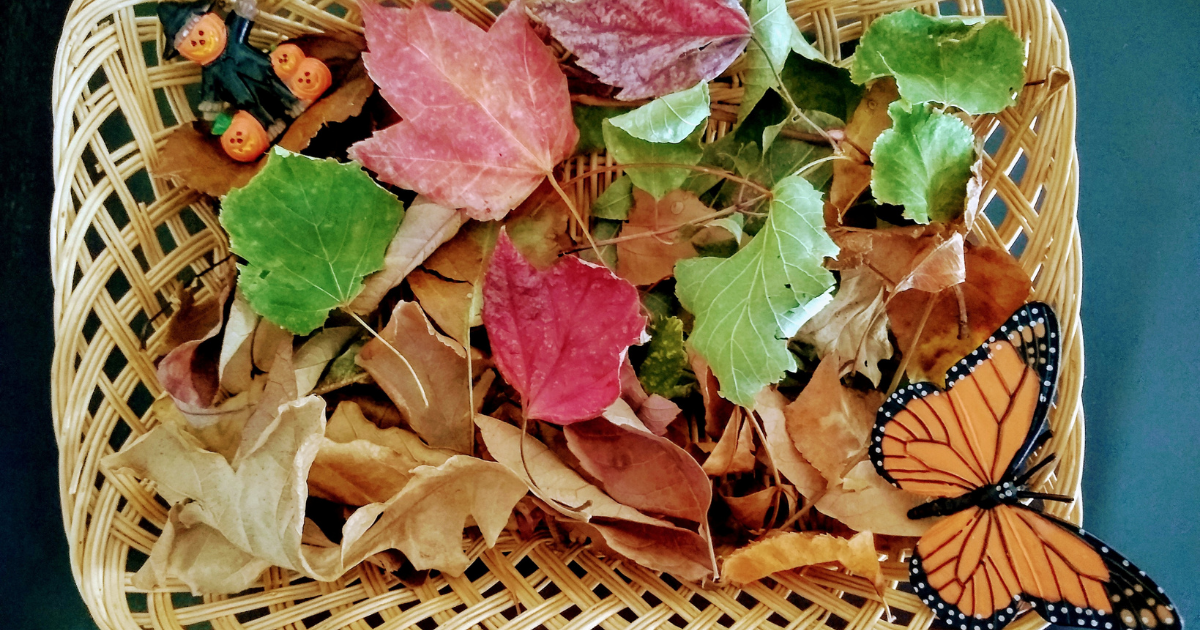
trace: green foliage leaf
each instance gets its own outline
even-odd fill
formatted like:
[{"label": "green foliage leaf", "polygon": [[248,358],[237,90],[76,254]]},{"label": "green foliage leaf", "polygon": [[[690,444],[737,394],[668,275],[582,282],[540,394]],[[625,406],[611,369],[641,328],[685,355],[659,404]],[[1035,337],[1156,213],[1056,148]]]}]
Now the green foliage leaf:
[{"label": "green foliage leaf", "polygon": [[274,323],[302,336],[323,325],[331,310],[347,304],[362,290],[364,276],[383,267],[385,251],[404,214],[400,200],[376,184],[358,164],[314,159],[275,148],[264,167],[244,188],[231,191],[224,200],[220,221],[230,235],[231,250],[249,262],[241,267],[238,283],[254,310]]},{"label": "green foliage leaf", "polygon": [[678,317],[666,317],[657,321],[650,329],[651,339],[647,347],[647,354],[640,367],[638,378],[645,390],[651,394],[657,394],[666,398],[674,398],[684,396],[691,392],[694,385],[694,378],[689,371],[689,360],[684,346],[683,323]]},{"label": "green foliage leaf", "polygon": [[700,258],[681,261],[676,265],[677,294],[684,307],[695,315],[696,323],[688,343],[707,360],[721,384],[721,395],[739,405],[752,407],[758,390],[783,378],[785,371],[796,369],[795,359],[787,349],[787,339],[827,300],[835,278],[821,265],[825,256],[836,256],[838,248],[824,231],[821,194],[805,179],[791,175],[775,186],[766,224],[754,239],[729,259]]},{"label": "green foliage leaf", "polygon": [[707,83],[700,83],[692,88],[656,99],[645,105],[621,115],[607,119],[612,124],[635,138],[655,143],[677,143],[688,137],[694,129],[708,118],[710,111],[710,97]]},{"label": "green foliage leaf", "polygon": [[633,183],[631,177],[623,175],[611,183],[596,200],[593,205],[591,211],[592,216],[597,218],[622,221],[628,219],[628,214],[634,203],[633,194]]},{"label": "green foliage leaf", "polygon": [[823,112],[837,118],[843,124],[850,118],[865,92],[865,88],[853,82],[849,71],[822,61],[812,59],[796,54],[789,55],[781,73],[782,85],[797,106],[807,112]]},{"label": "green foliage leaf", "polygon": [[[692,133],[679,143],[655,143],[636,138],[624,130],[613,125],[611,120],[605,120],[604,125],[604,134],[606,146],[617,162],[624,165],[657,164],[696,165],[704,155],[705,150],[701,145],[701,138],[705,130],[705,125],[698,125]],[[626,168],[626,173],[630,176],[632,184],[660,199],[671,191],[680,188],[692,173],[692,169],[655,166],[657,167]]]},{"label": "green foliage leaf", "polygon": [[784,0],[751,0],[748,9],[755,36],[747,47],[745,59],[746,67],[744,78],[745,90],[738,117],[741,121],[753,110],[758,101],[770,89],[779,87],[779,79],[789,52],[793,51],[811,59],[822,59],[821,54],[808,43],[788,13]]},{"label": "green foliage leaf", "polygon": [[909,9],[881,17],[873,22],[861,39],[852,66],[853,81],[862,84],[877,77],[895,76],[901,97],[911,102],[933,101],[958,107],[971,114],[996,113],[1011,105],[1024,82],[1024,43],[1005,22],[967,23],[959,19],[931,17]]},{"label": "green foliage leaf", "polygon": [[904,216],[920,223],[952,220],[964,211],[967,185],[975,159],[974,138],[970,129],[956,117],[933,111],[926,105],[906,105],[898,101],[888,108],[894,125],[878,137],[871,154],[874,165],[871,184],[876,200],[905,206]]},{"label": "green foliage leaf", "polygon": [[591,106],[575,104],[573,108],[573,115],[575,123],[579,131],[579,138],[575,150],[576,154],[589,153],[605,149],[603,134],[603,121],[630,111],[628,107]]}]

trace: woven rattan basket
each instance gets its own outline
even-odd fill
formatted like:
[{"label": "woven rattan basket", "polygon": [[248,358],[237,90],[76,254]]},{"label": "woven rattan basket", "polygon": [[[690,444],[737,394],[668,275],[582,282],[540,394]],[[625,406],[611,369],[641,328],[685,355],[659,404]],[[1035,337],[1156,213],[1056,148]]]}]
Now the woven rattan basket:
[{"label": "woven rattan basket", "polygon": [[[259,587],[235,596],[193,597],[182,583],[168,591],[145,593],[131,587],[129,577],[143,562],[164,523],[167,509],[147,483],[101,470],[100,460],[157,423],[149,408],[161,391],[154,375],[165,317],[179,286],[227,255],[227,245],[210,198],[150,175],[164,138],[175,125],[194,120],[188,93],[201,79],[196,64],[161,62],[163,35],[152,4],[133,0],[76,0],[67,18],[54,72],[54,162],[56,189],[51,228],[56,346],[52,374],[54,425],[59,450],[61,503],[75,581],[98,625],[103,629],[168,628],[267,629],[400,628],[575,629],[707,628],[926,629],[934,617],[907,589],[901,557],[889,558],[884,571],[894,586],[885,593],[892,621],[868,582],[830,569],[786,573],[749,586],[701,589],[580,547],[564,548],[553,540],[504,537],[493,550],[468,539],[473,565],[463,577],[438,576],[413,589],[369,563],[356,567],[336,582],[320,583],[274,568],[263,575]],[[1027,85],[1016,107],[978,120],[975,131],[986,142],[984,202],[994,223],[977,221],[975,238],[1012,249],[1034,280],[1034,296],[1055,306],[1062,320],[1065,358],[1051,446],[1062,460],[1049,484],[1053,491],[1079,497],[1083,433],[1080,400],[1084,351],[1079,321],[1081,259],[1076,220],[1077,186],[1074,85],[1060,80],[1070,72],[1067,38],[1058,14],[1048,0],[925,2],[910,0],[792,0],[788,11],[829,58],[841,58],[841,43],[858,38],[869,21],[880,14],[914,6],[925,12],[1003,15],[1028,44]],[[253,41],[264,47],[285,37],[316,31],[361,31],[355,0],[262,0]],[[710,138],[730,128],[741,90],[715,90]],[[607,172],[579,180],[574,191],[584,207],[614,175]],[[450,0],[455,10],[484,25],[494,14],[478,0]],[[564,180],[611,163],[601,154],[566,163]],[[1081,515],[1079,501],[1050,509],[1077,522]],[[1045,623],[1030,613],[1013,624],[1014,630],[1042,627]],[[206,286],[199,299],[213,299]]]}]

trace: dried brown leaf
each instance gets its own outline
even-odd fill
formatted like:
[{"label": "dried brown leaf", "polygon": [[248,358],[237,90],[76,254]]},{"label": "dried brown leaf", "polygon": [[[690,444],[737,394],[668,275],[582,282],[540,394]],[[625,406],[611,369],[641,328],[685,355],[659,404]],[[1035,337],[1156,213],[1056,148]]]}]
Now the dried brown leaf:
[{"label": "dried brown leaf", "polygon": [[861,532],[848,540],[831,535],[808,532],[777,533],[734,552],[726,558],[723,568],[723,580],[736,584],[750,583],[774,573],[818,564],[837,563],[851,573],[870,579],[877,590],[882,592],[885,584],[871,532]]},{"label": "dried brown leaf", "polygon": [[681,190],[672,191],[657,202],[649,193],[635,188],[633,194],[635,203],[621,232],[622,238],[643,235],[645,237],[617,242],[617,275],[636,285],[649,285],[674,275],[674,265],[679,260],[698,256],[690,238],[695,229],[686,223],[712,214],[712,210],[702,203],[693,193]]},{"label": "dried brown leaf", "polygon": [[929,528],[932,519],[912,520],[907,517],[907,511],[926,501],[927,497],[916,495],[894,487],[880,476],[869,461],[862,461],[855,465],[839,484],[832,484],[824,495],[817,500],[815,508],[824,514],[840,521],[855,531],[870,531],[880,535],[903,536],[920,536]]},{"label": "dried brown leaf", "polygon": [[877,387],[881,378],[879,362],[892,356],[893,350],[888,334],[885,306],[885,286],[877,274],[862,268],[843,272],[839,289],[833,300],[802,326],[797,335],[799,340],[812,344],[822,358],[829,357],[838,364],[838,377],[851,372],[863,374]]},{"label": "dried brown leaf", "polygon": [[789,401],[773,387],[766,387],[757,396],[754,411],[761,419],[766,440],[765,446],[776,469],[799,490],[802,495],[809,498],[818,496],[825,491],[827,483],[819,471],[801,455],[788,432],[785,409]]},{"label": "dried brown leaf", "polygon": [[829,201],[827,205],[826,224],[830,227],[840,225],[842,217],[870,184],[872,172],[870,164],[870,154],[876,139],[885,130],[891,127],[892,122],[888,113],[888,105],[899,98],[899,92],[893,79],[885,78],[874,82],[862,98],[845,129],[845,139],[841,143],[841,148],[850,159],[834,161]]},{"label": "dried brown leaf", "polygon": [[864,453],[879,405],[883,402],[884,394],[878,391],[862,392],[842,386],[837,361],[826,357],[818,366],[811,379],[798,398],[786,407],[787,429],[799,452],[831,483],[837,483]]},{"label": "dried brown leaf", "polygon": [[717,445],[704,462],[703,469],[708,475],[716,477],[731,474],[753,472],[756,463],[752,424],[744,420],[746,415],[738,409],[730,418]]},{"label": "dried brown leaf", "polygon": [[214,197],[222,197],[233,188],[245,186],[265,163],[265,159],[248,163],[237,162],[224,153],[216,136],[204,133],[197,129],[193,122],[178,127],[170,133],[150,170],[155,177],[172,179],[183,186]]},{"label": "dried brown leaf", "polygon": [[314,137],[328,124],[342,122],[360,114],[369,97],[374,93],[375,87],[360,61],[349,70],[345,79],[324,97],[314,103],[293,121],[278,143],[279,147],[295,152],[300,152],[307,148]]}]

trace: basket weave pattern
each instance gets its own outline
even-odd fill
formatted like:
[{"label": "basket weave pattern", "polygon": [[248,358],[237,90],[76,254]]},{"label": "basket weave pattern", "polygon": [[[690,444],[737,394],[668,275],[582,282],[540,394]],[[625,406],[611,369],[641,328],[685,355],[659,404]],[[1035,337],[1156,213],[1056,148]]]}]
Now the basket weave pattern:
[{"label": "basket weave pattern", "polygon": [[[181,583],[164,592],[140,593],[128,581],[147,555],[167,517],[152,485],[101,469],[100,460],[157,423],[148,407],[161,392],[155,376],[161,333],[178,289],[229,253],[212,200],[149,174],[165,136],[178,124],[195,120],[188,92],[201,79],[198,65],[161,62],[163,35],[152,5],[133,0],[77,0],[68,15],[54,73],[54,163],[56,187],[51,230],[56,348],[52,373],[54,426],[59,451],[61,502],[75,581],[98,625],[105,630],[147,628],[286,629],[455,628],[517,629],[766,628],[926,630],[934,617],[907,588],[905,567],[897,555],[884,563],[892,622],[868,581],[819,567],[780,575],[743,588],[692,586],[638,566],[545,538],[523,540],[505,535],[496,548],[465,540],[474,563],[463,577],[436,576],[413,589],[371,564],[360,565],[335,582],[320,583],[277,568],[263,574],[259,587],[235,596],[193,597]],[[1034,296],[1056,307],[1063,326],[1064,365],[1050,446],[1062,460],[1045,487],[1077,498],[1073,506],[1052,505],[1051,512],[1078,522],[1083,431],[1080,403],[1083,357],[1079,315],[1081,259],[1076,220],[1077,168],[1074,144],[1075,86],[1055,90],[1044,80],[1055,67],[1070,71],[1067,40],[1060,18],[1048,0],[929,2],[909,0],[793,0],[787,9],[827,58],[841,59],[841,42],[856,40],[873,17],[904,8],[968,15],[1003,15],[1028,44],[1027,85],[1016,107],[979,119],[974,132],[985,145],[983,205],[996,223],[977,221],[973,238],[1012,249],[1034,279]],[[263,47],[292,36],[315,31],[362,31],[355,0],[263,0],[252,42]],[[732,125],[741,91],[736,87],[714,90],[709,140],[725,133]],[[574,194],[584,210],[617,174],[604,171],[576,181]],[[572,158],[559,178],[566,180],[612,164],[603,154]],[[450,0],[455,10],[483,25],[491,23],[494,14],[478,0]],[[1032,630],[1045,624],[1034,614],[1014,623],[1013,630]],[[212,274],[200,278],[199,300],[212,300]]]}]

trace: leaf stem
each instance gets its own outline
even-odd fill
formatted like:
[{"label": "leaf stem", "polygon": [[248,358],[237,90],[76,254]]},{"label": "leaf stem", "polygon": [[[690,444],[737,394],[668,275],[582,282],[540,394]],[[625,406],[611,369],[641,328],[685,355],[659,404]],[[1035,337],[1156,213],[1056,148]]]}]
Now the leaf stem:
[{"label": "leaf stem", "polygon": [[[704,216],[679,223],[670,227],[597,241],[594,243],[598,246],[607,246],[630,241],[659,236],[676,231],[685,226],[703,223],[736,213],[743,207],[751,206],[764,199],[764,195],[752,199]],[[574,253],[587,248],[579,247],[564,253]]]},{"label": "leaf stem", "polygon": [[590,225],[583,220],[578,210],[557,181],[556,177],[551,173],[547,178],[555,190],[567,206],[570,212],[582,230],[591,248],[595,254],[598,261],[607,267],[604,257],[591,234]]},{"label": "leaf stem", "polygon": [[824,140],[830,144],[836,155],[841,153],[840,146],[829,133],[810,119],[796,103],[783,81],[780,73],[775,67],[762,43],[757,38],[752,36],[751,41],[758,46],[779,87],[779,93],[786,101],[792,110],[794,118],[799,118],[818,133]]},{"label": "leaf stem", "polygon": [[430,401],[421,381],[410,362],[388,341],[362,319],[358,314],[347,308],[342,310],[347,313],[372,335],[381,342],[395,354],[405,365],[414,379],[426,407],[430,407]]},{"label": "leaf stem", "polygon": [[565,186],[587,178],[598,173],[613,172],[638,168],[674,168],[685,169],[713,175],[754,188],[761,193],[768,196],[772,194],[770,189],[750,180],[738,176],[728,171],[704,166],[668,163],[640,163],[632,164],[607,166],[595,168],[560,183]]}]

